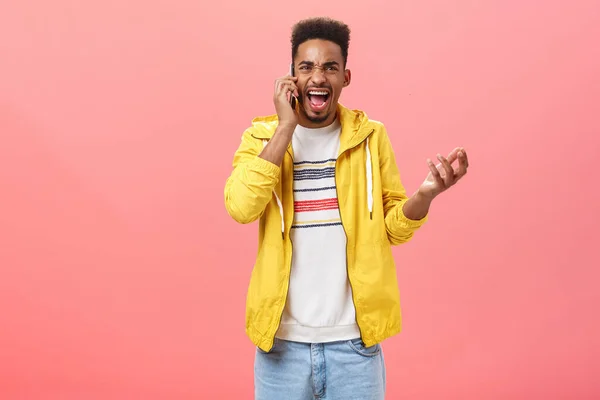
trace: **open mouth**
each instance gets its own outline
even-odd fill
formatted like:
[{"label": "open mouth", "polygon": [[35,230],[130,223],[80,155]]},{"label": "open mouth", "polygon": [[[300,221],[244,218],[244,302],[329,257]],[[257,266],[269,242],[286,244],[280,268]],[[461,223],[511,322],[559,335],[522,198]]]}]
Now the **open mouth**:
[{"label": "open mouth", "polygon": [[310,108],[314,111],[320,111],[326,108],[328,104],[328,101],[330,97],[330,93],[326,90],[309,90],[307,93],[307,97]]}]

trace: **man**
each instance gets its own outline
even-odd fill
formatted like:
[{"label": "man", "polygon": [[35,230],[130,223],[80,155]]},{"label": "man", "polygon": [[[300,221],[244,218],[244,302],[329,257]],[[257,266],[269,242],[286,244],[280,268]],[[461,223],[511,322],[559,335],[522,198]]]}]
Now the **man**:
[{"label": "man", "polygon": [[[308,399],[383,399],[385,391],[385,367],[380,342],[400,332],[401,322],[398,287],[391,246],[407,242],[426,220],[432,200],[457,182],[466,173],[468,162],[464,149],[458,147],[445,158],[440,155],[437,167],[428,159],[429,174],[417,191],[409,198],[401,182],[392,147],[383,124],[368,118],[365,112],[349,109],[337,103],[342,90],[350,84],[352,74],[347,68],[350,29],[341,22],[325,18],[312,18],[294,25],[291,40],[294,75],[276,79],[273,98],[276,115],[256,118],[244,133],[233,161],[233,171],[225,186],[225,202],[228,213],[241,224],[259,220],[258,252],[247,295],[246,333],[257,347],[255,362],[255,395],[257,399],[303,400]],[[289,102],[291,94],[298,102],[294,109]]]}]

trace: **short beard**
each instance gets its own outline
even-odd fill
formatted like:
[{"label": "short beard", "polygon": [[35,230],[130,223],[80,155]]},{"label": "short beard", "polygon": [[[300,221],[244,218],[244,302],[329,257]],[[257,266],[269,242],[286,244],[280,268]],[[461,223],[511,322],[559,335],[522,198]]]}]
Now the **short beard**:
[{"label": "short beard", "polygon": [[308,120],[314,123],[321,123],[326,121],[330,116],[330,114],[327,114],[327,115],[320,117],[311,117],[307,115],[306,116]]}]

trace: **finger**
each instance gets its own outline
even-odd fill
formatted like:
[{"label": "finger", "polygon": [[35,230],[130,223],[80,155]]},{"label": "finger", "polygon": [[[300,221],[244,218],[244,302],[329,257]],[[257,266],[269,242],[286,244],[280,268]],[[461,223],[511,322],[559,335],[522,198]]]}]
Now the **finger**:
[{"label": "finger", "polygon": [[287,93],[291,91],[297,98],[298,96],[298,89],[295,83],[288,81],[282,80],[278,83],[277,89],[276,89],[279,96],[283,91],[287,97]]},{"label": "finger", "polygon": [[464,168],[465,172],[468,167],[468,160],[466,156],[466,153],[462,150],[461,150],[458,155],[459,163],[459,168]]},{"label": "finger", "polygon": [[276,83],[291,83],[295,84],[297,80],[297,78],[287,76],[289,77],[283,77],[276,80]]},{"label": "finger", "polygon": [[465,159],[463,154],[459,152],[459,166],[454,176],[455,178],[455,182],[459,180],[461,178],[467,173],[467,167]]},{"label": "finger", "polygon": [[280,90],[281,86],[285,84],[293,84],[295,88],[296,86],[294,77],[283,77],[276,80],[275,81],[275,90],[276,92]]},{"label": "finger", "polygon": [[294,83],[288,82],[280,82],[277,88],[276,96],[279,97],[279,96],[283,96],[287,97],[287,93],[291,92],[295,95],[294,96],[298,97],[298,88]]},{"label": "finger", "polygon": [[461,148],[461,152],[464,157],[466,167],[468,168],[469,167],[469,163],[467,154],[465,150],[463,149],[465,148]]},{"label": "finger", "polygon": [[427,159],[427,162],[432,175],[434,179],[438,184],[440,187],[444,188],[446,187],[443,179],[442,178],[438,169],[433,163],[431,159]]},{"label": "finger", "polygon": [[285,75],[280,77],[276,79],[279,80],[290,80],[294,81],[294,82],[298,80],[298,78],[297,76]]},{"label": "finger", "polygon": [[278,78],[275,82],[275,87],[277,91],[281,90],[282,86],[287,85],[293,83],[291,80],[283,78],[279,79]]},{"label": "finger", "polygon": [[467,172],[466,171],[463,173],[457,173],[455,176],[454,185],[458,182],[465,176]]},{"label": "finger", "polygon": [[451,164],[458,158],[458,153],[459,153],[461,148],[459,147],[457,147],[450,153],[449,154],[447,157],[448,162]]},{"label": "finger", "polygon": [[460,161],[461,156],[464,156],[465,161],[468,168],[468,159],[466,155],[466,153],[463,147],[456,147],[448,157],[448,161],[452,164],[457,158]]},{"label": "finger", "polygon": [[454,170],[451,165],[449,161],[445,158],[440,155],[442,154],[438,154],[437,157],[440,161],[445,171],[445,183],[447,187],[451,185],[454,179]]},{"label": "finger", "polygon": [[289,83],[287,86],[287,90],[293,94],[294,96],[298,97],[298,87],[293,83]]},{"label": "finger", "polygon": [[282,84],[279,91],[276,95],[277,101],[279,101],[289,103],[291,99],[291,96],[294,96],[294,92],[298,92],[295,90],[295,86],[294,86],[290,84]]}]

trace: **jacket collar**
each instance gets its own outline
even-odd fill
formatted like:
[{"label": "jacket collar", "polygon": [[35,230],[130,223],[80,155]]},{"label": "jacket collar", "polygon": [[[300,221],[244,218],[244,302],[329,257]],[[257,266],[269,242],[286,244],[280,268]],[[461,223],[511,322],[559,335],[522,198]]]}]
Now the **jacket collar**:
[{"label": "jacket collar", "polygon": [[[340,149],[340,154],[346,150],[359,144],[369,136],[373,131],[369,123],[366,113],[360,110],[352,110],[338,103],[338,117],[341,124]],[[270,140],[274,133],[278,125],[278,118],[276,114],[272,115],[254,118],[252,121],[252,136],[257,139],[264,140]]]}]

